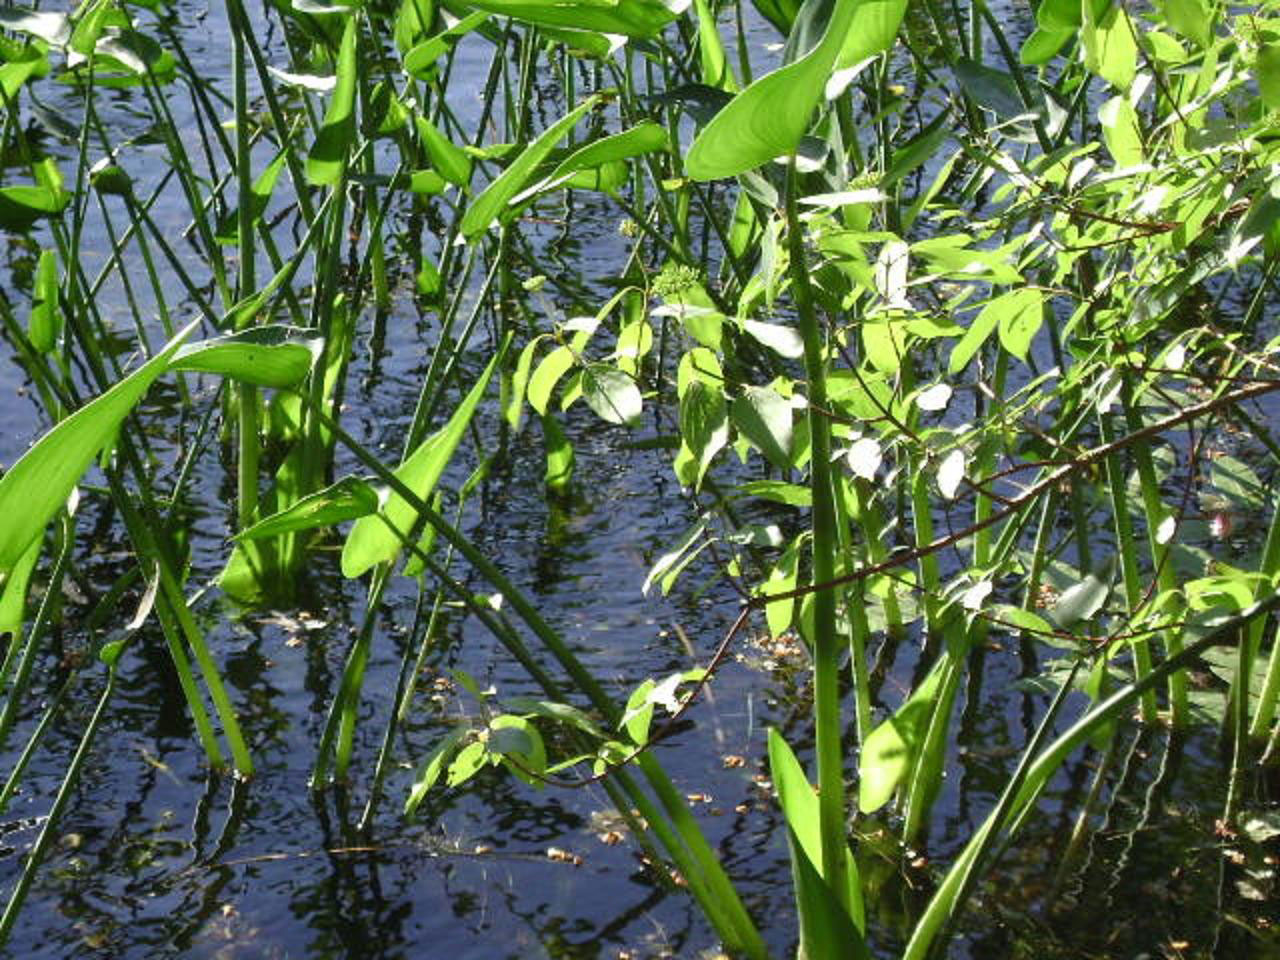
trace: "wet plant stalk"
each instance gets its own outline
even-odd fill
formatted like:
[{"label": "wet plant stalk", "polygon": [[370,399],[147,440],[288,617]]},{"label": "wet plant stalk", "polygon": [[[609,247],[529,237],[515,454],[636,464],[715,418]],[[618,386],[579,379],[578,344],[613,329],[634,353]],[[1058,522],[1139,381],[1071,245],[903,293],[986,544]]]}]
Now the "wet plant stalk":
[{"label": "wet plant stalk", "polygon": [[[802,338],[808,387],[808,420],[811,438],[811,474],[813,549],[812,574],[814,583],[826,583],[834,579],[837,551],[836,523],[832,483],[830,423],[821,411],[827,411],[825,341],[812,300],[802,230],[796,207],[798,180],[794,155],[789,163],[786,196],[787,231],[792,289]],[[847,901],[847,847],[844,822],[844,785],[838,676],[839,672],[839,648],[836,627],[835,593],[829,588],[814,595],[814,700],[823,878],[848,912],[852,906]]]}]

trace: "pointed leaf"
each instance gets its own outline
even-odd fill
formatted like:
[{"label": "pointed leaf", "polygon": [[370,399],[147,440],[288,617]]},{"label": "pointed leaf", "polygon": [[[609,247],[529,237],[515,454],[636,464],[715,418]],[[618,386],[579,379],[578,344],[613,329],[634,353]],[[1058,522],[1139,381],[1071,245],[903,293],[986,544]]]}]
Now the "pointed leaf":
[{"label": "pointed leaf", "polygon": [[[444,427],[423,442],[395,471],[396,478],[425,501],[430,496],[452,457],[485,392],[490,379],[506,350],[505,341],[461,404]],[[342,574],[348,578],[357,578],[376,564],[392,560],[401,549],[401,539],[387,524],[406,535],[410,533],[417,516],[415,508],[393,491],[380,514],[358,519],[346,539],[341,560]]]}]

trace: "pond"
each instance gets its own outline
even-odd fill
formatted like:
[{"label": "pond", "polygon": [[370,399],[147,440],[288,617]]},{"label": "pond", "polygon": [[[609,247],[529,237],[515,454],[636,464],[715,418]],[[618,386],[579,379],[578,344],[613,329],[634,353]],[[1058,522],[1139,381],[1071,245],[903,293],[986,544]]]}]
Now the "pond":
[{"label": "pond", "polygon": [[[99,727],[8,940],[14,956],[614,958],[724,956],[721,936],[676,868],[641,848],[603,782],[544,787],[492,765],[457,787],[438,783],[409,817],[401,813],[427,756],[462,720],[484,728],[497,701],[546,695],[476,612],[506,619],[509,597],[439,543],[435,554],[465,586],[466,603],[428,578],[393,577],[368,613],[369,584],[343,576],[343,532],[314,540],[283,594],[255,607],[234,602],[217,584],[239,527],[235,412],[220,376],[190,371],[156,381],[131,422],[159,507],[179,520],[190,610],[223,676],[255,767],[251,778],[211,769],[157,613],[133,631],[124,626],[149,601],[124,505],[146,500],[118,463],[91,466],[81,481],[74,540],[47,637],[0,753],[6,777],[40,736],[0,822],[0,887],[15,889],[100,700],[106,671],[95,655],[105,641],[128,638]],[[523,344],[554,327],[560,344],[618,290],[638,251],[654,276],[674,248],[722,251],[734,198],[711,186],[704,207],[654,194],[685,226],[641,249],[646,201],[629,188],[612,197],[582,188],[529,208],[493,250],[453,243],[465,204],[387,189],[403,163],[396,140],[364,138],[327,263],[301,260],[277,319],[339,323],[355,297],[349,353],[332,406],[356,444],[394,466],[431,395],[433,430],[459,406],[511,329]],[[441,510],[554,628],[619,706],[643,683],[707,666],[743,607],[719,550],[772,559],[804,524],[776,501],[729,504],[763,541],[724,541],[693,556],[671,584],[641,585],[714,504],[671,470],[686,414],[641,373],[647,406],[627,427],[578,402],[558,419],[573,445],[572,481],[549,492],[547,423],[530,412],[512,429],[508,381],[481,403],[443,477]],[[1050,777],[1033,816],[980,881],[940,951],[951,957],[1279,956],[1274,893],[1276,782],[1273,771],[1251,782],[1245,806],[1262,826],[1244,835],[1217,823],[1230,756],[1213,721],[1176,731],[1134,723],[1130,710],[1109,735],[1074,753]],[[228,9],[186,2],[130,14],[180,59],[174,84],[95,89],[88,164],[116,155],[136,198],[150,198],[148,242],[111,255],[137,211],[108,189],[87,196],[77,255],[83,283],[97,277],[98,358],[117,379],[185,323],[202,316],[244,269],[233,239],[218,278],[183,183],[218,197],[215,217],[234,227],[235,174],[215,144],[249,114],[263,138],[248,146],[257,172],[274,160],[277,125],[255,72],[238,112]],[[706,690],[651,750],[688,806],[774,956],[795,953],[798,923],[785,821],[772,782],[766,731],[776,727],[806,764],[815,756],[811,659],[795,630],[772,633],[758,616],[736,637]],[[854,816],[849,827],[873,957],[899,957],[943,877],[998,803],[1067,671],[1052,664],[1061,649],[1035,647],[1008,624],[981,631],[953,705],[954,731],[924,834],[903,844],[898,811]],[[436,120],[489,146],[545,130],[585,95],[616,82],[621,71],[565,55],[551,27],[545,49],[495,21],[449,45],[448,68],[411,89],[444,97]],[[309,2],[246,11],[265,62],[294,76],[277,89],[296,123],[315,122],[340,94],[301,94],[335,69],[314,54],[347,14]],[[882,721],[923,684],[940,650],[915,621],[886,630],[884,592],[870,600],[869,704]],[[0,351],[0,464],[10,466],[52,425],[46,393],[10,324]],[[86,88],[47,79],[7,122],[50,153],[74,183]],[[894,116],[932,147],[910,174],[923,183],[951,169],[933,120],[951,109],[914,61],[898,55],[882,80],[894,97],[920,95]],[[350,721],[352,767],[338,782],[313,785],[314,762],[353,656],[367,637],[369,654]],[[56,240],[44,224],[9,237],[3,295],[24,326],[40,254]],[[324,191],[282,186],[260,216],[286,258],[308,240],[303,207],[324,204]],[[737,27],[758,73],[779,63],[778,34],[753,7],[717,4],[726,38]],[[1263,530],[1215,538],[1204,523],[1182,530],[1188,546],[1225,562],[1260,549]],[[661,90],[695,70],[667,49],[670,76],[640,56],[621,55],[639,90]],[[1263,442],[1213,433],[1271,494],[1275,471]],[[64,382],[81,400],[102,392],[91,363],[68,346],[59,361]],[[264,467],[283,469],[284,404],[264,407]],[[1074,545],[1048,565],[1044,583],[1065,592],[1090,565]],[[957,431],[986,408],[976,387],[933,425]],[[856,690],[841,676],[846,755],[857,756]],[[652,348],[674,383],[679,311]],[[368,464],[340,443],[328,476],[368,476]],[[765,479],[757,463],[721,462],[720,484]],[[1101,556],[1118,553],[1115,527],[1099,519],[1088,542]],[[392,43],[366,62],[375,79],[396,84]],[[965,527],[952,496],[930,513],[939,532]],[[963,581],[972,566],[957,552],[940,557],[943,583]],[[1048,734],[1064,732],[1090,701],[1076,691]],[[1214,484],[1179,466],[1164,482],[1169,492]],[[1199,662],[1193,683],[1221,694],[1221,664]],[[409,705],[374,776],[406,674]],[[52,549],[39,562],[30,604],[39,605],[54,567]],[[976,219],[995,204],[975,174],[967,196]],[[262,239],[255,262],[260,287],[279,267]],[[932,24],[914,6],[904,37],[926,40]],[[1221,299],[1246,311],[1255,286],[1241,281]],[[542,734],[561,756],[579,748],[562,730]],[[687,147],[695,126],[686,115],[667,131]],[[1033,25],[1009,12],[1010,38],[1021,44]],[[1035,380],[1036,368],[1009,374],[1010,395]],[[1047,337],[1031,349],[1032,364],[1053,365]],[[671,40],[692,41],[698,21],[683,18]],[[454,285],[437,295],[424,257]],[[884,543],[910,547],[908,534],[887,525]],[[457,30],[465,4],[432,24]],[[402,24],[412,1],[379,18]],[[590,774],[585,762],[551,778]],[[1068,524],[1046,507],[1046,529]],[[191,156],[175,157],[175,130]]]}]

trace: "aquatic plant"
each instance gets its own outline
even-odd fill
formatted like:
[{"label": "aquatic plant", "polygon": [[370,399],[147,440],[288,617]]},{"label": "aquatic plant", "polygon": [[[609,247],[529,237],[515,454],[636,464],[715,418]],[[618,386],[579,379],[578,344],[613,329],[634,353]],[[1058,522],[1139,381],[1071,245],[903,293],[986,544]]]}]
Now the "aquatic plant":
[{"label": "aquatic plant", "polygon": [[[1180,0],[1155,8],[1042,0],[1020,49],[989,6],[889,0],[809,0],[805,3],[525,2],[277,3],[259,12],[227,0],[230,94],[194,69],[168,16],[95,0],[71,14],[4,10],[5,143],[21,181],[0,188],[0,225],[31,247],[26,325],[2,299],[0,320],[52,426],[0,479],[0,631],[9,633],[0,741],[27,706],[77,544],[77,501],[85,492],[112,505],[132,544],[137,565],[100,599],[100,701],[0,923],[10,932],[111,699],[117,665],[154,617],[209,765],[251,777],[255,761],[198,614],[213,594],[249,609],[291,602],[316,547],[341,537],[340,576],[367,584],[367,598],[314,751],[312,787],[353,782],[366,674],[389,588],[408,577],[425,611],[461,604],[542,691],[510,698],[456,673],[475,709],[421,758],[403,813],[414,817],[432,791],[499,766],[536,789],[600,783],[652,860],[668,862],[733,955],[765,957],[767,940],[661,761],[662,746],[749,630],[799,636],[812,666],[813,781],[780,730],[768,734],[770,770],[787,829],[802,956],[884,956],[871,913],[878,882],[860,871],[850,824],[887,809],[903,847],[927,844],[966,685],[979,686],[993,648],[1017,645],[1024,682],[1040,687],[1042,712],[985,821],[943,873],[904,937],[903,957],[938,956],[970,893],[1036,812],[1039,797],[1074,750],[1108,749],[1121,725],[1221,723],[1232,747],[1221,821],[1239,822],[1253,773],[1277,758],[1280,651],[1272,628],[1280,550],[1267,396],[1280,387],[1268,332],[1280,209],[1273,188],[1280,81],[1270,8],[1239,10]],[[566,414],[579,400],[615,434],[668,450],[693,523],[635,588],[665,592],[707,559],[741,599],[740,615],[700,667],[646,680],[623,703],[463,523],[468,502],[520,432],[540,426],[549,500],[572,490],[575,435]],[[353,351],[385,333],[389,305],[409,295],[437,316],[427,364],[399,456],[390,459],[343,424]],[[527,222],[567,213],[583,191],[616,209],[631,255],[593,289],[548,279]],[[217,581],[192,584],[184,501],[196,462],[220,457],[234,481],[234,528]],[[359,822],[371,825],[432,640],[428,629],[406,645]],[[165,377],[200,421],[174,472],[159,468],[161,441],[139,411]],[[493,48],[475,113],[461,113],[449,95],[461,42]],[[118,282],[143,362],[121,365],[98,292]],[[151,124],[128,137],[104,119],[104,91],[134,87]],[[889,699],[875,663],[913,640],[919,649],[911,691]],[[64,699],[50,702],[0,796],[8,801]],[[548,282],[588,310],[563,321],[528,304]],[[764,73],[747,35],[750,17],[786,41]],[[52,113],[39,97],[54,79],[75,89],[79,122]],[[155,218],[156,203],[178,194],[190,224],[181,244]],[[264,22],[280,30],[291,62],[273,65],[259,38]],[[1188,674],[1206,662],[1226,681],[1222,694],[1192,690]],[[84,246],[91,229],[108,236],[111,252],[95,278]],[[554,78],[556,117],[532,109],[540,76]],[[1257,448],[1235,457],[1227,438],[1242,429]],[[158,141],[169,159],[157,175],[145,147]],[[120,609],[133,584],[143,588],[136,613]]]}]

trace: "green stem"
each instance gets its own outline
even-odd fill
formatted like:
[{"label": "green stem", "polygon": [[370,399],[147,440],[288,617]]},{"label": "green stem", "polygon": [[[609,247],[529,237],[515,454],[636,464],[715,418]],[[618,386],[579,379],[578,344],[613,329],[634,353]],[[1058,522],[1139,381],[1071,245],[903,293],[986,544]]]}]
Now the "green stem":
[{"label": "green stem", "polygon": [[[804,345],[805,370],[808,382],[808,423],[810,428],[812,513],[812,583],[827,583],[834,579],[837,553],[836,521],[831,473],[831,437],[827,409],[825,339],[813,306],[802,230],[796,208],[797,174],[794,155],[789,165],[786,198],[787,229],[792,290]],[[822,875],[847,912],[851,907],[847,895],[847,844],[845,826],[843,755],[838,682],[840,653],[836,625],[836,599],[834,591],[828,588],[814,594],[814,700],[819,796],[819,817],[822,842]]]}]

